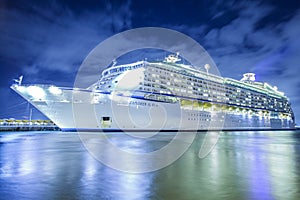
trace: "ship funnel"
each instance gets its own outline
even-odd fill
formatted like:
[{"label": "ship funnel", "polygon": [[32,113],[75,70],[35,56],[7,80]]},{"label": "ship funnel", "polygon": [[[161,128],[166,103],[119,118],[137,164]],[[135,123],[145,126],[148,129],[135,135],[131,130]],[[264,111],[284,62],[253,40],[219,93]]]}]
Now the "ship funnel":
[{"label": "ship funnel", "polygon": [[176,54],[172,54],[165,58],[164,62],[171,63],[175,63],[179,61],[181,61],[181,59],[179,57],[179,52],[176,52]]},{"label": "ship funnel", "polygon": [[253,73],[245,73],[244,75],[243,73],[243,78],[239,81],[248,82],[246,81],[250,82],[254,82],[255,80],[255,74]]}]

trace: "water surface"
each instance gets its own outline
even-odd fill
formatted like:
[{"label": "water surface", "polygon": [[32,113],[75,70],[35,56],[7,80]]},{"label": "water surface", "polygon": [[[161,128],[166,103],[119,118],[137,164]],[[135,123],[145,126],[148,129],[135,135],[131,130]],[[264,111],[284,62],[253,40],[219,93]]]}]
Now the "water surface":
[{"label": "water surface", "polygon": [[[47,132],[0,132],[0,199],[147,199],[244,199],[289,199],[293,200],[300,199],[300,132],[292,131],[249,131],[247,132],[222,132],[215,147],[207,157],[201,159],[197,156],[206,133],[198,133],[190,148],[186,151],[182,157],[169,166],[153,172],[138,174],[120,172],[106,166],[97,160],[86,150],[77,133]],[[119,133],[109,133],[109,137],[117,142],[120,147],[139,152],[146,152],[155,150],[167,145],[174,136],[174,133],[161,133],[151,139],[129,137]],[[96,147],[100,151],[106,151],[99,140]],[[123,160],[124,164],[130,164],[135,165],[138,161]],[[90,142],[94,144],[99,137],[94,138],[93,133],[90,137]],[[111,154],[107,150],[107,155],[118,160],[118,155]],[[139,164],[144,165],[150,165],[154,162],[150,160]]]}]

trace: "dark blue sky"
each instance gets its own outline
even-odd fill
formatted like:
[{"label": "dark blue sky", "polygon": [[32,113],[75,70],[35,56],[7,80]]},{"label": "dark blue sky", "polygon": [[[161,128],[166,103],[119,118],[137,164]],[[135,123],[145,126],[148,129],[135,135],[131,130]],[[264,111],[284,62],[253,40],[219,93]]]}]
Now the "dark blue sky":
[{"label": "dark blue sky", "polygon": [[[1,69],[0,90],[1,94],[0,103],[0,118],[21,117],[28,113],[27,105],[22,98],[9,89],[13,79],[24,74],[24,83],[54,83],[61,86],[72,86],[77,71],[81,63],[90,51],[100,42],[117,33],[134,28],[151,26],[169,28],[179,31],[191,37],[200,43],[209,53],[216,63],[222,76],[240,79],[244,72],[253,72],[257,74],[257,80],[275,85],[289,97],[292,103],[298,123],[300,120],[300,80],[298,76],[300,56],[300,1],[235,1],[231,0],[217,1],[187,1],[141,1],[137,0],[129,1],[100,1],[86,0],[82,1],[70,0],[53,1],[27,0],[1,0],[0,5],[0,63]],[[36,118],[40,117],[35,110]]]}]

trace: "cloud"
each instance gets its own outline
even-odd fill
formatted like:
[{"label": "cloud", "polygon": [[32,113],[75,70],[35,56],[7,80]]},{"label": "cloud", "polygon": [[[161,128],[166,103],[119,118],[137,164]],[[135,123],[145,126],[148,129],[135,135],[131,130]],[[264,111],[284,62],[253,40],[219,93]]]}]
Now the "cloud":
[{"label": "cloud", "polygon": [[[9,89],[12,79],[24,74],[24,83],[42,83],[57,84],[63,86],[72,86],[77,71],[81,63],[91,50],[100,42],[112,35],[121,31],[131,28],[131,21],[130,0],[117,5],[108,1],[90,5],[78,1],[67,4],[63,1],[28,1],[12,2],[10,1],[5,4],[0,4],[0,69],[3,76],[0,82],[0,88],[2,92],[8,98],[1,98],[0,102],[1,106],[1,110],[0,115],[10,112],[8,108],[25,100],[20,98]],[[20,117],[16,112],[14,117]]]},{"label": "cloud", "polygon": [[[77,13],[67,6],[54,1],[49,8],[27,4],[26,9],[1,8],[2,18],[0,25],[2,32],[0,39],[1,49],[1,57],[4,57],[8,63],[13,64],[17,62],[22,67],[20,70],[27,75],[36,75],[46,70],[67,73],[72,73],[78,68],[85,57],[99,42],[117,32],[130,28],[131,25],[130,2],[127,2],[115,8],[108,1],[106,6],[101,10],[94,10],[91,12],[84,11]],[[116,9],[112,14],[110,9]]]},{"label": "cloud", "polygon": [[300,80],[298,76],[299,67],[298,66],[300,54],[300,44],[299,40],[300,30],[300,11],[294,13],[289,20],[283,20],[276,24],[272,23],[267,23],[263,26],[257,29],[257,24],[273,12],[272,6],[259,4],[251,4],[250,2],[249,6],[241,10],[238,17],[226,26],[210,30],[205,36],[203,42],[208,51],[217,64],[223,76],[235,78],[236,79],[244,73],[249,71],[257,74],[258,81],[267,82],[277,86],[281,90],[285,92],[287,96],[291,99],[298,121],[300,120],[300,108],[298,104],[299,100],[299,91]]}]

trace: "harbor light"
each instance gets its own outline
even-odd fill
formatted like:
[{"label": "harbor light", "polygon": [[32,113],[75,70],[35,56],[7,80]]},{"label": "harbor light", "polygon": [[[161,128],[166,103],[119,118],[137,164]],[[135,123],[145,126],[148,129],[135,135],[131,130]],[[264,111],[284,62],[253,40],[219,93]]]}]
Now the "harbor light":
[{"label": "harbor light", "polygon": [[28,94],[34,98],[36,99],[40,99],[44,98],[46,94],[44,90],[40,87],[36,86],[29,86],[27,89]]},{"label": "harbor light", "polygon": [[59,88],[55,86],[50,86],[48,90],[49,90],[50,93],[54,95],[58,95],[62,94],[62,90]]}]

